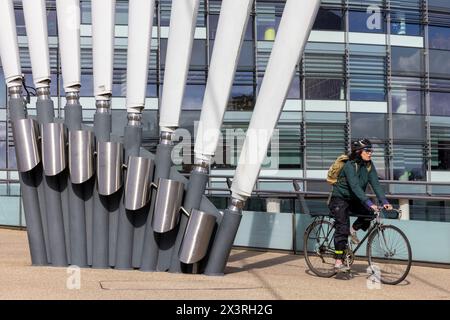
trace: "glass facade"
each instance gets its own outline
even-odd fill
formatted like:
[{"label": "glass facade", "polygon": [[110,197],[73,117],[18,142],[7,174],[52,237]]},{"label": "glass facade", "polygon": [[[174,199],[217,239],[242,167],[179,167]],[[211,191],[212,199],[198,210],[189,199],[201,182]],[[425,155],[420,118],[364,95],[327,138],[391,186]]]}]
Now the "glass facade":
[{"label": "glass facade", "polygon": [[[352,138],[369,137],[376,145],[375,161],[381,177],[388,179],[403,179],[423,181],[450,181],[450,25],[450,5],[444,0],[323,0],[305,51],[297,67],[278,126],[280,147],[278,167],[284,176],[322,177],[336,156],[346,151]],[[223,126],[224,144],[217,149],[218,159],[213,167],[217,172],[234,169],[239,155],[239,143],[231,143],[227,139],[242,140],[256,100],[286,1],[255,0],[245,36]],[[221,1],[213,0],[202,0],[197,19],[197,29],[183,103],[182,126],[193,133],[195,120],[199,118],[211,55],[214,45]],[[148,81],[146,110],[144,116],[145,146],[154,147],[158,137],[158,106],[162,95],[168,31],[170,20],[171,0],[158,0],[156,4]],[[118,125],[113,126],[116,134],[122,134],[125,115],[128,1],[117,0],[113,88],[113,113]],[[85,122],[92,122],[95,106],[93,95],[91,19],[91,1],[81,0],[81,27],[82,83],[81,92]],[[47,1],[47,7],[52,83],[51,91],[59,115],[63,115],[64,97],[58,47],[55,1]],[[5,85],[0,65],[0,169],[16,169],[10,125],[7,121]],[[31,71],[21,1],[15,1],[17,25],[22,66],[28,85],[32,85]],[[192,152],[184,157],[180,169],[190,170],[188,159],[192,159]],[[34,113],[33,103],[29,106],[30,114]]]}]

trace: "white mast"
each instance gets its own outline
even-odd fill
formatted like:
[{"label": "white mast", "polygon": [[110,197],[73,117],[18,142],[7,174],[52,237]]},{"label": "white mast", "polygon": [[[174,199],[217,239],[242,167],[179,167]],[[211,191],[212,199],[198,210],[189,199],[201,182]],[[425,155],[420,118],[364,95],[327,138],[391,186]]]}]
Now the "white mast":
[{"label": "white mast", "polygon": [[21,66],[17,41],[16,24],[12,0],[2,0],[0,3],[0,56],[4,72],[7,87],[20,86],[22,83]]},{"label": "white mast", "polygon": [[114,44],[115,4],[116,0],[94,0],[91,2],[92,8],[92,40],[93,62],[94,94],[96,100],[109,100],[112,93],[113,60]]},{"label": "white mast", "polygon": [[164,85],[160,109],[160,130],[163,132],[171,132],[179,126],[179,120],[187,75],[188,73],[194,35],[199,4],[199,0],[173,0],[170,21],[169,35],[165,65]]},{"label": "white mast", "polygon": [[228,100],[235,72],[239,59],[239,55],[253,0],[223,0],[221,8],[213,51],[210,66],[199,124],[195,144],[195,152],[196,158],[203,159],[209,162],[210,158],[216,150],[220,135],[220,130]]},{"label": "white mast", "polygon": [[45,0],[23,0],[23,9],[30,54],[32,69],[33,79],[36,89],[50,86],[49,85],[50,79],[50,68],[48,43],[47,20]]},{"label": "white mast", "polygon": [[151,34],[154,10],[154,0],[129,0],[129,7],[128,40],[127,67],[127,93],[126,104],[128,113],[141,113],[145,104],[146,91],[151,40]]},{"label": "white mast", "polygon": [[79,91],[80,83],[80,11],[79,0],[56,0],[57,16],[61,58],[62,72],[65,92]]},{"label": "white mast", "polygon": [[308,38],[318,10],[320,5],[320,0],[301,1],[297,0],[287,0],[268,64],[247,133],[231,188],[233,198],[244,200],[250,196],[257,178],[273,132],[286,99],[287,93],[298,62]]}]

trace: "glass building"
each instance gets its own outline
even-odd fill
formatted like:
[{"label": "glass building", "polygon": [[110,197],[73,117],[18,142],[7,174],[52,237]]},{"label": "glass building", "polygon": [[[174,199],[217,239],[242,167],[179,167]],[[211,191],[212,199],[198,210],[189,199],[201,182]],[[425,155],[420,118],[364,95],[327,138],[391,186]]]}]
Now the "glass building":
[{"label": "glass building", "polygon": [[[374,161],[381,178],[388,180],[399,180],[450,183],[450,36],[450,2],[445,0],[323,0],[304,53],[297,67],[278,126],[279,160],[275,168],[262,168],[261,175],[271,175],[276,168],[276,176],[299,178],[325,178],[326,171],[337,156],[347,151],[350,141],[355,138],[369,137],[375,145]],[[245,35],[223,126],[224,142],[217,152],[217,158],[211,169],[212,174],[232,175],[238,159],[239,149],[249,122],[284,7],[285,1],[255,0]],[[221,0],[201,0],[192,55],[183,104],[181,127],[188,130],[194,138],[194,122],[199,119],[220,10]],[[157,0],[152,40],[144,124],[145,145],[152,150],[158,139],[158,107],[162,94],[171,5],[171,0]],[[115,43],[112,108],[115,134],[122,135],[125,120],[128,2],[117,0],[116,9]],[[12,196],[18,192],[15,154],[10,125],[8,121],[6,86],[0,64],[0,170],[2,181],[1,195]],[[91,1],[81,0],[81,55],[82,75],[81,100],[84,110],[84,120],[91,124],[96,107],[93,92],[91,20]],[[47,14],[52,78],[51,93],[58,114],[62,117],[65,103],[59,55],[55,2],[47,0]],[[448,202],[438,201],[414,200],[412,218],[450,221],[450,214],[445,208]],[[32,77],[21,1],[14,1],[22,67],[28,85],[32,87]],[[180,162],[180,169],[189,173],[193,154],[185,149]],[[418,193],[414,184],[402,186],[404,193]],[[448,187],[433,187],[433,191],[449,194]],[[33,114],[34,97],[31,87],[29,113]],[[425,214],[426,210],[436,210],[433,215]]]}]

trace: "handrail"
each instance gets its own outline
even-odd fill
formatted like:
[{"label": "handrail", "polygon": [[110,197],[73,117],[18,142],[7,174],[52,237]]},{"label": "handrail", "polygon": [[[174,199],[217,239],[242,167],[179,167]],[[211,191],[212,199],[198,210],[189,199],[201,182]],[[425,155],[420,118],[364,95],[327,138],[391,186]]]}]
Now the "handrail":
[{"label": "handrail", "polygon": [[[261,196],[268,197],[275,196],[287,198],[292,198],[296,197],[300,194],[311,196],[320,196],[320,198],[327,197],[329,196],[329,192],[313,191],[291,191],[269,190],[255,190],[252,192],[252,196]],[[412,194],[386,194],[386,197],[390,199],[400,199],[423,200],[441,200],[443,201],[450,200],[450,196],[423,196]],[[223,188],[213,188],[209,187],[205,189],[208,191],[218,191],[229,192],[229,189]],[[371,197],[375,197],[377,195],[368,193],[367,196]],[[223,195],[217,194],[218,197]]]},{"label": "handrail", "polygon": [[[383,184],[387,183],[388,184],[395,184],[418,185],[436,185],[449,186],[450,188],[450,183],[442,182],[420,181],[415,180],[411,181],[397,180],[378,180]],[[305,181],[322,182],[326,183],[326,179],[319,178],[289,177],[263,176],[258,178],[258,180],[266,180],[285,181],[287,182],[295,180]],[[217,175],[213,174],[215,175],[210,175],[210,178],[233,178],[228,175]]]}]

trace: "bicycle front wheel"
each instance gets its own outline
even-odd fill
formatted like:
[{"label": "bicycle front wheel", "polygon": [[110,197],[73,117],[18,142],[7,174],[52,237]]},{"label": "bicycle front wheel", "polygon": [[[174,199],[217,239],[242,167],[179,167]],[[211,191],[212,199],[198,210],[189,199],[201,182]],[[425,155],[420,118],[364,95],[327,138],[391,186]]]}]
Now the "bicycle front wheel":
[{"label": "bicycle front wheel", "polygon": [[304,253],[306,262],[311,271],[319,277],[331,277],[336,274],[334,266],[335,259],[334,258],[334,245],[333,241],[334,233],[334,228],[332,223],[326,220],[317,220],[310,225],[305,232],[304,237]]},{"label": "bicycle front wheel", "polygon": [[369,237],[367,247],[367,253],[370,266],[375,277],[379,277],[381,283],[394,285],[403,281],[409,273],[412,261],[412,256],[410,244],[405,234],[397,227],[390,225],[383,225],[372,232]]}]

